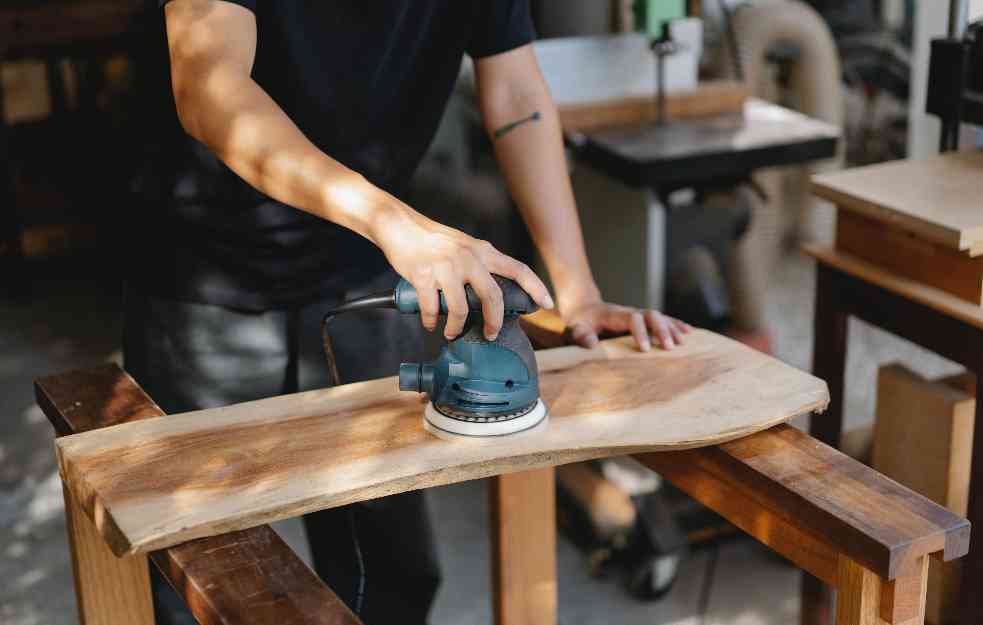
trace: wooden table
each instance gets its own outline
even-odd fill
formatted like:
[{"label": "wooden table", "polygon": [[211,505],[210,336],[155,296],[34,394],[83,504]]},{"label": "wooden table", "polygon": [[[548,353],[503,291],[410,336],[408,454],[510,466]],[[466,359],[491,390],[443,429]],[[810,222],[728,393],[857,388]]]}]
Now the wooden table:
[{"label": "wooden table", "polygon": [[[841,591],[836,620],[841,624],[922,623],[928,557],[959,558],[968,548],[969,524],[959,517],[790,426],[778,425],[745,437],[702,448],[652,453],[637,448],[635,458],[791,561]],[[233,514],[198,538],[182,541],[183,532],[203,524],[173,525],[168,538],[158,531],[151,553],[133,542],[112,541],[116,556],[104,538],[117,530],[127,533],[108,509],[99,504],[106,491],[92,482],[93,491],[67,475],[65,499],[82,624],[152,624],[147,557],[163,572],[202,624],[350,625],[359,622],[259,518],[278,518],[286,511],[257,507],[251,521]],[[400,485],[403,489],[456,481],[480,474],[493,475],[491,494],[495,623],[506,625],[556,625],[557,611],[553,466],[579,454],[518,456],[510,467],[505,457],[454,472],[432,466],[421,483]],[[127,374],[113,364],[37,380],[37,400],[60,436],[129,423],[128,429],[163,413]],[[546,315],[533,320],[528,332],[539,344],[563,341],[557,318]],[[331,391],[341,400],[360,391],[345,387]],[[678,397],[688,392],[676,389],[667,396]],[[766,366],[763,355],[751,359]],[[111,491],[125,484],[105,484]],[[157,427],[169,419],[145,424]]]},{"label": "wooden table", "polygon": [[[839,446],[842,429],[848,318],[854,316],[959,363],[978,376],[983,374],[983,309],[981,305],[983,277],[983,153],[955,153],[918,161],[901,161],[818,176],[814,181],[814,193],[839,205],[836,248],[808,245],[804,250],[818,261],[817,272],[813,372],[829,383],[831,402],[828,412],[812,419],[811,434],[828,445]],[[983,624],[983,597],[979,591],[983,578],[983,542],[975,541],[963,565],[959,615],[961,625]],[[977,402],[968,516],[971,522],[983,522],[983,402]],[[827,600],[813,581],[805,580],[805,605],[820,605]],[[824,623],[815,614],[803,623]]]}]

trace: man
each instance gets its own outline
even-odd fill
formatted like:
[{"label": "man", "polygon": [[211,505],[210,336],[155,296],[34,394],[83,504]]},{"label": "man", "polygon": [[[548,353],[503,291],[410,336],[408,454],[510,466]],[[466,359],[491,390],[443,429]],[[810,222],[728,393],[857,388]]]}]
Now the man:
[{"label": "man", "polygon": [[[167,411],[189,410],[326,385],[327,374],[316,333],[321,312],[343,298],[393,285],[398,272],[420,292],[422,327],[436,329],[438,289],[444,292],[449,310],[443,332],[448,339],[460,334],[467,314],[464,286],[469,283],[482,300],[486,336],[493,339],[502,327],[502,297],[491,273],[514,278],[545,309],[555,306],[545,286],[528,267],[477,239],[433,221],[399,200],[430,142],[447,103],[464,53],[474,58],[480,109],[506,181],[554,283],[559,310],[578,342],[591,347],[602,332],[632,332],[641,350],[650,350],[652,339],[668,350],[681,341],[687,325],[656,313],[604,303],[589,268],[568,176],[557,115],[530,45],[534,37],[527,0],[163,0],[174,102],[181,125],[198,143],[171,184],[172,201],[157,215],[147,261],[127,289],[125,352],[126,365]],[[317,572],[367,624],[424,623],[439,579],[422,495],[410,494],[307,516],[305,520]],[[422,332],[397,316],[380,313],[339,318],[334,334],[339,367],[345,381],[392,374],[400,360],[422,350]]]}]

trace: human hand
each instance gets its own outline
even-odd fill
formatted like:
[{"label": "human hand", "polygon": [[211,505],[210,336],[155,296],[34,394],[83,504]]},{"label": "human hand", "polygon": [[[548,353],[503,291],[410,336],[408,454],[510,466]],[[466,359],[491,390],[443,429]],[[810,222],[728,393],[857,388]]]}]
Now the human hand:
[{"label": "human hand", "polygon": [[600,335],[606,332],[620,334],[631,333],[641,351],[650,351],[653,337],[663,349],[670,350],[684,341],[684,335],[693,329],[689,324],[651,309],[639,309],[605,302],[599,298],[571,306],[569,312],[561,311],[564,320],[575,342],[584,347],[591,348],[597,344]]},{"label": "human hand", "polygon": [[379,219],[373,230],[372,240],[380,247],[395,270],[414,286],[418,294],[422,325],[431,331],[436,327],[439,311],[439,291],[443,292],[448,309],[444,335],[449,341],[460,334],[469,312],[464,286],[469,283],[482,303],[485,338],[494,340],[502,327],[504,310],[501,289],[492,277],[493,273],[515,280],[541,308],[550,309],[555,305],[544,284],[527,265],[498,251],[489,243],[438,223],[405,206],[405,210],[396,210]]}]

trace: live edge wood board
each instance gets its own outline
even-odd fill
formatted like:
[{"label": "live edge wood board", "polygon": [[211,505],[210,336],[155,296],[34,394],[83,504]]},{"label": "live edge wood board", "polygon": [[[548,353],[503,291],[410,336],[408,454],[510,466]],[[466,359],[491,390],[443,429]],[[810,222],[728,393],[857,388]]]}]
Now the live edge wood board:
[{"label": "live edge wood board", "polygon": [[823,381],[726,338],[699,329],[677,350],[640,353],[629,338],[606,340],[592,351],[568,346],[537,352],[543,398],[551,410],[548,424],[525,434],[497,438],[441,440],[424,430],[421,420],[423,401],[420,395],[399,392],[394,377],[201,411],[139,421],[56,439],[61,477],[117,555],[147,552],[198,538],[246,528],[312,511],[410,490],[616,454],[685,449],[725,442],[775,425],[803,413],[825,409],[829,395]]}]

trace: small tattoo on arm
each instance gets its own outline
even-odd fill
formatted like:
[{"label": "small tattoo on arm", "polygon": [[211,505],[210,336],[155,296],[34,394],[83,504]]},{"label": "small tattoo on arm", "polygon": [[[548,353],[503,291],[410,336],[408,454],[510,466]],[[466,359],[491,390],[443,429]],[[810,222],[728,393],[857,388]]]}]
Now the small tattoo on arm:
[{"label": "small tattoo on arm", "polygon": [[535,122],[539,121],[541,117],[540,112],[537,111],[527,117],[510,123],[494,131],[493,135],[495,139],[499,139],[518,127],[530,122]]}]

